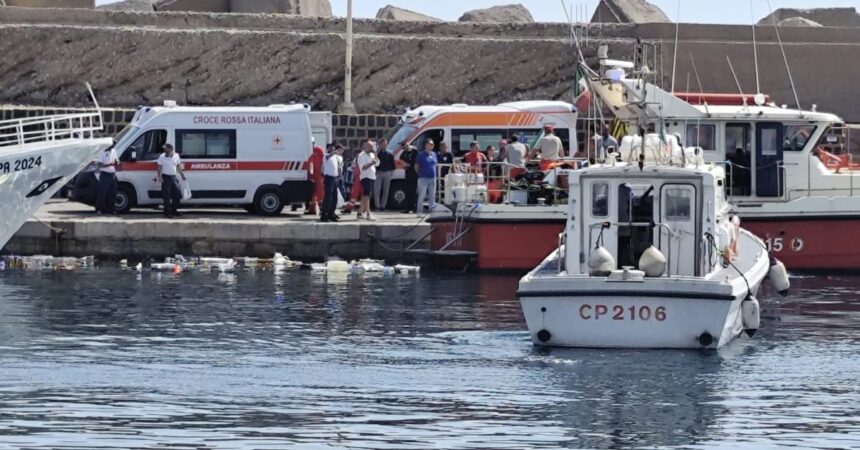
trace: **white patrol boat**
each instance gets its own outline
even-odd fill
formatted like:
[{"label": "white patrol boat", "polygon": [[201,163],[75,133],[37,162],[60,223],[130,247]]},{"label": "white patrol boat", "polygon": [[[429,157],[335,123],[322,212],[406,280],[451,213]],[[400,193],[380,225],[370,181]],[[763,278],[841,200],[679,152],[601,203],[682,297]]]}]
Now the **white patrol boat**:
[{"label": "white patrol boat", "polygon": [[64,114],[0,121],[0,219],[0,250],[25,221],[55,193],[105,149],[114,144],[111,138],[95,138],[94,132],[102,130],[102,115],[96,102],[96,111],[70,114]]},{"label": "white patrol boat", "polygon": [[[607,163],[568,172],[571,194],[567,208],[567,223],[556,250],[520,281],[518,295],[534,344],[553,346],[649,348],[715,348],[725,345],[746,329],[752,335],[759,325],[759,305],[754,295],[770,270],[781,292],[788,289],[788,279],[782,264],[776,261],[773,268],[764,242],[741,227],[725,197],[725,170],[718,165],[706,164],[690,149],[683,152],[672,138],[666,138],[666,144],[622,151],[620,163],[612,156]],[[668,155],[676,155],[674,166]],[[644,152],[654,159],[646,162]]]}]

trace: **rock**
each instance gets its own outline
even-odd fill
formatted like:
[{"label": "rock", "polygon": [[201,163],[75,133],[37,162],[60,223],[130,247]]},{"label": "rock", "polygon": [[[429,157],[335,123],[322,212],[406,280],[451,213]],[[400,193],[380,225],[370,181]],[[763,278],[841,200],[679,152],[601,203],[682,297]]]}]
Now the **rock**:
[{"label": "rock", "polygon": [[98,6],[98,9],[120,11],[135,11],[150,12],[154,11],[154,5],[153,0],[125,0]]},{"label": "rock", "polygon": [[778,26],[783,27],[821,27],[824,26],[814,21],[801,17],[791,17],[778,22]]},{"label": "rock", "polygon": [[782,8],[778,9],[758,22],[758,25],[762,25],[773,26],[774,20],[779,23],[786,19],[798,17],[810,20],[826,27],[856,27],[860,26],[860,16],[855,8],[851,7],[842,7],[838,8],[826,8],[804,9]]},{"label": "rock", "polygon": [[311,17],[332,17],[332,10],[329,0],[230,0],[230,11],[238,13],[276,13],[287,14]]},{"label": "rock", "polygon": [[391,5],[388,5],[378,10],[375,19],[387,20],[417,22],[441,22],[440,19],[405,9],[396,7]]},{"label": "rock", "polygon": [[157,0],[154,6],[155,10],[160,11],[180,11],[203,12],[230,12],[230,0]]},{"label": "rock", "polygon": [[0,5],[19,7],[50,8],[66,8],[91,9],[95,8],[95,0],[5,0],[4,2],[0,2]]},{"label": "rock", "polygon": [[528,9],[521,4],[512,4],[510,5],[501,5],[488,8],[469,11],[463,14],[459,19],[460,22],[481,22],[504,23],[534,23],[534,20]]},{"label": "rock", "polygon": [[668,23],[672,22],[660,8],[644,0],[601,0],[591,20],[592,23]]}]

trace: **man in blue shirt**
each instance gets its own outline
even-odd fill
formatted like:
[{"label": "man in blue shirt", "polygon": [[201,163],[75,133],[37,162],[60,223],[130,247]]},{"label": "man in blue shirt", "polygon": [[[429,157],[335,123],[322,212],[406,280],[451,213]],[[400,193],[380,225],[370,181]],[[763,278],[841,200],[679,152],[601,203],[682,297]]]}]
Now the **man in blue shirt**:
[{"label": "man in blue shirt", "polygon": [[429,203],[431,212],[435,205],[436,177],[436,171],[438,162],[436,153],[434,151],[434,145],[433,141],[428,139],[423,152],[417,155],[415,169],[418,175],[418,181],[417,190],[418,198],[416,207],[416,211],[419,216],[423,216],[425,198]]}]

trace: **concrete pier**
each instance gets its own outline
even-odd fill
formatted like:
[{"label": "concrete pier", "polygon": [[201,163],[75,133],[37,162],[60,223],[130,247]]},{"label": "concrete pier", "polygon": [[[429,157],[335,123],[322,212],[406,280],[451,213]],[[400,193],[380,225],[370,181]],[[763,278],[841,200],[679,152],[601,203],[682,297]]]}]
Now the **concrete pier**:
[{"label": "concrete pier", "polygon": [[94,256],[105,259],[161,257],[179,254],[194,256],[247,256],[270,257],[277,251],[295,260],[320,261],[329,256],[337,256],[346,259],[370,258],[385,259],[391,262],[415,262],[402,255],[401,250],[429,233],[430,225],[420,221],[414,214],[378,213],[374,222],[356,220],[355,214],[343,217],[340,223],[322,223],[300,213],[286,213],[278,217],[259,217],[238,209],[188,209],[180,219],[166,219],[155,209],[140,209],[123,216],[98,216],[86,205],[56,200],[48,203],[22,227],[3,249],[1,253],[22,255],[45,254],[60,256]]}]

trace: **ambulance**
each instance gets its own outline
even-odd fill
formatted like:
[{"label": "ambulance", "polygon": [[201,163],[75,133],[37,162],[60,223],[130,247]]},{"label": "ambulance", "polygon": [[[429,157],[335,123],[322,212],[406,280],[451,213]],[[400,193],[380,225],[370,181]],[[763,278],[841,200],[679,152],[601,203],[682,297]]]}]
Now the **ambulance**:
[{"label": "ambulance", "polygon": [[163,204],[161,187],[155,180],[156,162],[166,142],[172,144],[181,158],[191,192],[191,198],[183,201],[182,206],[240,206],[253,213],[270,216],[280,214],[285,205],[302,203],[309,199],[312,189],[308,176],[306,162],[311,154],[315,140],[322,147],[332,140],[331,114],[327,112],[312,112],[307,104],[275,105],[264,107],[195,107],[177,106],[175,102],[167,101],[162,107],[140,107],[130,123],[116,138],[115,148],[122,163],[117,172],[118,192],[115,204],[117,212],[126,212],[132,208]]},{"label": "ambulance", "polygon": [[[559,101],[522,101],[505,103],[494,106],[472,106],[464,104],[455,104],[447,106],[422,106],[408,111],[402,115],[398,126],[388,134],[388,150],[395,155],[399,144],[404,142],[421,150],[428,139],[432,139],[438,150],[440,142],[445,142],[456,159],[468,152],[471,142],[477,141],[483,153],[489,144],[498,147],[500,140],[516,135],[520,141],[530,147],[542,136],[544,125],[554,125],[556,134],[563,142],[565,154],[570,155],[570,149],[577,149],[576,125],[577,111],[573,104]],[[393,174],[388,205],[393,209],[403,209],[407,198],[404,169],[398,167]]]}]

